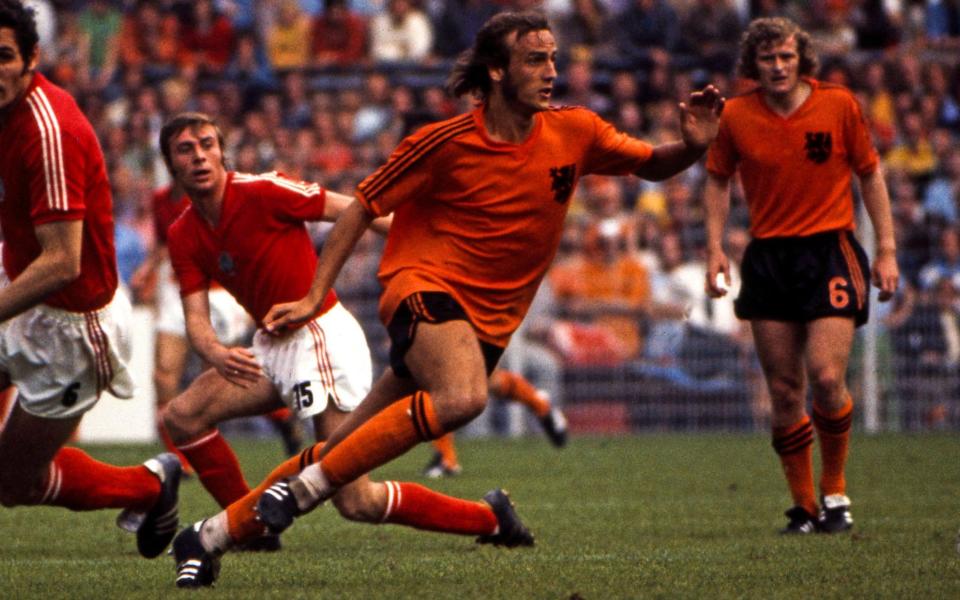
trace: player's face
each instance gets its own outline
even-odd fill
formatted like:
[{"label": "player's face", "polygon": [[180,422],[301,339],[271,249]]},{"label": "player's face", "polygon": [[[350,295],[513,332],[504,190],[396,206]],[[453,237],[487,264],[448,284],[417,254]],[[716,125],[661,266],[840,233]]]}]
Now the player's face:
[{"label": "player's face", "polygon": [[188,127],[173,137],[169,142],[172,168],[175,179],[187,193],[207,193],[217,190],[226,175],[222,150],[220,146],[215,128],[209,124],[196,127]]},{"label": "player's face", "polygon": [[548,108],[557,74],[556,65],[557,49],[553,34],[549,30],[531,31],[516,39],[511,46],[510,63],[500,82],[504,97],[515,107],[524,112],[538,112]]},{"label": "player's face", "polygon": [[791,36],[782,42],[772,42],[759,47],[756,56],[756,62],[760,77],[760,83],[765,93],[775,96],[787,96],[797,88],[799,80],[799,66],[800,60],[795,37]]},{"label": "player's face", "polygon": [[25,59],[21,54],[17,45],[14,30],[9,27],[0,27],[0,111],[5,109],[26,90],[31,80],[32,72],[36,65],[36,56]]}]

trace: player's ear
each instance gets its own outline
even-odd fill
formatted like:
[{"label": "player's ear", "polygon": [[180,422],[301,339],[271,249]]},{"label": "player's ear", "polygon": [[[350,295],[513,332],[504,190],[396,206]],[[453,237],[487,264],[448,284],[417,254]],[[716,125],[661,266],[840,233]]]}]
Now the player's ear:
[{"label": "player's ear", "polygon": [[499,83],[502,82],[505,74],[505,69],[501,67],[488,67],[488,75],[491,81]]},{"label": "player's ear", "polygon": [[39,61],[40,49],[39,50],[39,44],[34,46],[28,57],[25,57],[23,74],[35,72]]}]

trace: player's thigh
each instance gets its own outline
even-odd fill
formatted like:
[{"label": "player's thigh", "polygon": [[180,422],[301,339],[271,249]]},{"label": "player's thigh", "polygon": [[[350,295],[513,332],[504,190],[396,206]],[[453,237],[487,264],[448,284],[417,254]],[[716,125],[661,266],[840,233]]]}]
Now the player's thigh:
[{"label": "player's thigh", "polygon": [[279,397],[271,381],[265,377],[261,377],[256,381],[243,386],[230,382],[213,369],[208,369],[192,382],[190,386],[170,403],[165,412],[165,421],[183,430],[193,429],[190,424],[209,426],[234,418],[258,415],[280,407]]},{"label": "player's thigh", "polygon": [[808,325],[808,338],[805,359],[809,375],[814,382],[818,379],[834,380],[842,387],[854,338],[855,327],[853,318],[845,317],[829,317],[812,321]]},{"label": "player's thigh", "polygon": [[14,400],[15,404],[0,433],[0,488],[7,494],[7,486],[33,483],[38,480],[61,447],[71,438],[80,421],[81,415],[61,419],[45,418],[29,414]]},{"label": "player's thigh", "polygon": [[473,327],[466,320],[452,320],[440,323],[421,322],[417,326],[416,336],[405,357],[405,361],[411,373],[421,388],[432,393],[475,396],[479,395],[485,397],[487,392],[487,376],[484,357]]},{"label": "player's thigh", "polygon": [[189,343],[186,337],[166,332],[157,331],[155,345],[155,368],[160,371],[172,377],[176,377],[177,381],[183,374],[189,349]]},{"label": "player's thigh", "polygon": [[756,351],[766,378],[771,386],[780,385],[803,387],[803,369],[804,347],[806,340],[806,331],[803,323],[757,319],[750,322]]}]

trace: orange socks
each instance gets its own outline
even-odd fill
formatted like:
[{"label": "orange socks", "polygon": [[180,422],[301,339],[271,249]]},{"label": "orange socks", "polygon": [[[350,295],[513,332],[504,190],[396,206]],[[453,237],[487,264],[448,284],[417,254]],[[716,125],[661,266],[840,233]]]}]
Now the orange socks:
[{"label": "orange socks", "polygon": [[788,484],[795,505],[802,507],[812,515],[817,515],[817,506],[813,475],[812,457],[813,427],[809,417],[804,416],[803,420],[791,426],[773,428],[773,440],[772,444],[780,459]]},{"label": "orange socks", "polygon": [[442,463],[446,466],[452,468],[459,466],[458,458],[455,446],[453,432],[449,432],[431,442],[441,457]]},{"label": "orange socks", "polygon": [[530,383],[527,379],[513,372],[502,370],[496,370],[489,380],[490,391],[494,394],[522,404],[529,408],[537,417],[544,417],[550,410],[550,404]]},{"label": "orange socks", "polygon": [[819,439],[822,464],[822,471],[820,481],[821,493],[825,496],[835,494],[845,494],[845,466],[848,454],[852,421],[853,403],[849,395],[843,407],[837,413],[823,413],[815,405],[813,419]]},{"label": "orange socks", "polygon": [[234,543],[242,543],[263,534],[264,527],[257,518],[255,508],[259,499],[269,486],[283,478],[295,475],[308,465],[316,462],[316,457],[323,445],[322,441],[304,450],[297,455],[288,459],[277,467],[255,488],[242,497],[226,507],[229,534]]},{"label": "orange socks", "polygon": [[483,502],[474,502],[443,495],[418,484],[407,482],[387,481],[388,503],[383,522],[403,525],[423,530],[466,535],[490,535],[497,529],[498,522],[491,508]]},{"label": "orange socks", "polygon": [[249,490],[236,456],[218,430],[213,431],[194,441],[180,446],[179,448],[193,466],[200,481],[221,507],[225,507],[244,496]]},{"label": "orange socks", "polygon": [[401,455],[418,443],[436,438],[445,433],[438,420],[429,395],[425,392],[419,391],[398,401],[384,409],[358,428],[329,452],[321,462],[322,470],[328,482],[336,488],[344,485]]},{"label": "orange socks", "polygon": [[45,492],[39,503],[81,511],[109,508],[130,508],[136,511],[147,511],[153,506],[160,491],[160,480],[144,466],[119,467],[98,461],[76,448],[64,447],[56,454],[48,472]]}]

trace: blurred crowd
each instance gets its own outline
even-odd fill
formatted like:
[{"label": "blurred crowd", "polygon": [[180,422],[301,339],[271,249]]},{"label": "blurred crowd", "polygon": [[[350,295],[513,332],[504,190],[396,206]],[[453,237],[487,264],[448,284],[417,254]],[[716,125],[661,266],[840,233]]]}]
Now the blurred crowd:
[{"label": "blurred crowd", "polygon": [[[449,67],[488,16],[505,9],[540,9],[548,13],[561,49],[554,103],[588,106],[626,132],[654,142],[678,137],[678,101],[694,89],[711,82],[729,97],[750,87],[734,75],[738,39],[747,21],[758,16],[787,15],[811,31],[822,63],[819,78],[849,86],[859,97],[881,153],[892,200],[905,286],[893,304],[877,311],[894,353],[931,349],[930,362],[955,368],[960,362],[960,241],[960,1],[954,0],[541,0],[121,0],[30,0],[40,16],[43,72],[74,94],[96,128],[107,157],[114,194],[122,275],[128,278],[152,244],[150,193],[169,182],[155,140],[165,118],[184,109],[214,114],[224,130],[231,168],[245,172],[277,171],[348,193],[383,162],[401,138],[419,126],[470,109],[470,101],[449,99],[442,90]],[[567,365],[624,364],[680,385],[745,385],[757,371],[749,356],[749,337],[733,316],[731,302],[708,302],[703,290],[704,227],[701,202],[704,173],[701,165],[663,183],[593,177],[584,179],[575,194],[564,243],[546,287],[550,326],[530,328],[533,341],[548,347]],[[379,240],[365,242],[338,285],[348,297],[352,291],[374,295]],[[735,258],[750,238],[742,193],[734,192],[728,253]],[[687,347],[710,348],[733,362],[721,372],[683,363]],[[938,341],[920,341],[908,334],[921,318],[946,329]]]}]

